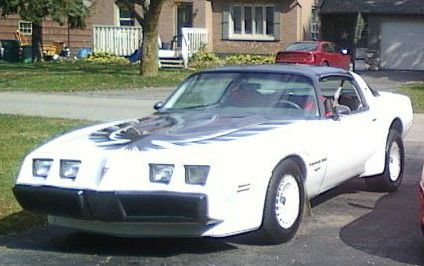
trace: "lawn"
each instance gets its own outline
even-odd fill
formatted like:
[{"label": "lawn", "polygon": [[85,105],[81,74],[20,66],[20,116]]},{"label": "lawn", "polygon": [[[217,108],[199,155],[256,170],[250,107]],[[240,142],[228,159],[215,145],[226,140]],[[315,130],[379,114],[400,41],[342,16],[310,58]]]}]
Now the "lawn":
[{"label": "lawn", "polygon": [[19,91],[54,92],[68,92],[98,90],[123,89],[133,89],[149,87],[165,87],[174,86],[180,82],[193,72],[189,70],[161,70],[157,77],[141,77],[139,74],[139,64],[104,64],[76,61],[78,62],[49,62],[32,64],[16,63],[8,63],[0,60],[0,91]]},{"label": "lawn", "polygon": [[420,84],[415,84],[410,86],[406,86],[401,89],[401,92],[407,95],[411,98],[412,104],[413,104],[414,112],[419,113],[424,113],[424,83],[418,83]]},{"label": "lawn", "polygon": [[13,231],[23,230],[46,222],[45,217],[36,215],[23,211],[13,197],[12,190],[14,178],[18,173],[20,164],[24,156],[32,149],[44,141],[58,134],[68,130],[88,124],[88,122],[72,120],[17,116],[13,115],[0,115],[0,127],[3,131],[0,135],[0,234],[2,234]]}]

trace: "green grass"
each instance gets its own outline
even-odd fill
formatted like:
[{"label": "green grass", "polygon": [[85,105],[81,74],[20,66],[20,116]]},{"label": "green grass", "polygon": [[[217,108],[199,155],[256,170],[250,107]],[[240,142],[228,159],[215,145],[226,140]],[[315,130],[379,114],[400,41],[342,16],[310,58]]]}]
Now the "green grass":
[{"label": "green grass", "polygon": [[409,96],[411,99],[413,106],[414,112],[419,113],[424,113],[424,83],[418,83],[420,84],[415,84],[410,86],[402,87],[401,92]]},{"label": "green grass", "polygon": [[28,152],[44,141],[58,134],[73,128],[88,124],[88,122],[84,121],[30,117],[11,115],[0,115],[0,127],[2,131],[0,135],[0,234],[27,229],[37,225],[43,224],[47,221],[45,217],[36,215],[23,211],[15,200],[12,192],[12,188],[14,183],[14,178],[18,173],[21,161]]},{"label": "green grass", "polygon": [[164,87],[175,86],[193,72],[186,70],[161,70],[157,77],[141,77],[139,74],[139,64],[133,64],[124,65],[120,64],[102,64],[78,61],[74,62],[50,62],[30,64],[18,63],[8,63],[0,60],[0,91],[22,91],[45,92],[68,92],[119,89],[130,89],[150,87]]}]

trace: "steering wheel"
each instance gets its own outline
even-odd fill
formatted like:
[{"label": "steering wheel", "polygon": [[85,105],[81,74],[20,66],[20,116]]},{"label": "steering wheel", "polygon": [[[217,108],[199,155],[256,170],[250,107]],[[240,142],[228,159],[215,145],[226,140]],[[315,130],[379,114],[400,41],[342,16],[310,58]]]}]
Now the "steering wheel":
[{"label": "steering wheel", "polygon": [[287,105],[297,109],[302,110],[302,108],[297,104],[291,101],[285,100],[279,100],[276,104],[276,106],[281,107],[280,105]]}]

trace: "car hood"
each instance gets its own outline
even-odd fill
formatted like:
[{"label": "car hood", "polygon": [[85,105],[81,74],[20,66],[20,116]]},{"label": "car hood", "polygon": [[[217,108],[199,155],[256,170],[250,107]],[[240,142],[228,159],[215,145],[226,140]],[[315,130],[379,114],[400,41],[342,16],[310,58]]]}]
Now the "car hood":
[{"label": "car hood", "polygon": [[163,149],[171,145],[178,145],[183,146],[195,144],[205,144],[213,142],[235,140],[240,138],[257,134],[261,132],[276,128],[282,125],[292,123],[288,120],[275,119],[276,117],[254,114],[246,114],[236,115],[209,113],[192,112],[182,114],[178,113],[164,114],[158,114],[145,118],[128,121],[105,127],[90,134],[89,139],[99,147],[107,149],[121,149],[121,148],[142,150]]}]

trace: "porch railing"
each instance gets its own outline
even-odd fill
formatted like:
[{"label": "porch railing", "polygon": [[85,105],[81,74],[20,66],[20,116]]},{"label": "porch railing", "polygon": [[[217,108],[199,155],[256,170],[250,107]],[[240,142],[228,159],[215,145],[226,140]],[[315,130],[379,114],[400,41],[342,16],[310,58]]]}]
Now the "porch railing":
[{"label": "porch railing", "polygon": [[[123,26],[125,27],[109,26],[95,25],[93,28],[93,45],[94,52],[105,52],[120,56],[126,56],[130,55],[141,46],[142,40],[142,27],[133,27]],[[201,48],[208,44],[208,29],[204,28],[182,28],[182,41],[181,54],[185,67],[187,67],[189,57],[190,57]]]},{"label": "porch railing", "polygon": [[120,56],[127,56],[132,54],[135,50],[139,48],[142,40],[142,27],[134,27],[124,26],[120,27],[114,26],[109,26],[95,25],[93,28],[93,44],[94,52],[105,52]]},{"label": "porch railing", "polygon": [[185,67],[187,67],[188,63],[188,59],[196,52],[203,47],[208,44],[208,29],[204,28],[182,28],[182,55]]}]

